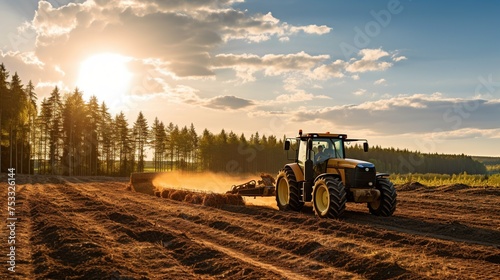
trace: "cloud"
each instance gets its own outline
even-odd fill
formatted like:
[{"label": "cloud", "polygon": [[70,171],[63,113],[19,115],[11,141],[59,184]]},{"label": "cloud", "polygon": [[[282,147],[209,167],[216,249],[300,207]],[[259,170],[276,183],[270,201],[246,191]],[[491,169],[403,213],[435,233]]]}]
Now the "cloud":
[{"label": "cloud", "polygon": [[253,74],[258,71],[262,71],[266,76],[276,76],[295,71],[300,71],[302,72],[309,71],[322,62],[330,58],[328,55],[321,55],[313,56],[303,52],[292,54],[269,54],[261,56],[250,54],[222,54],[216,55],[213,61],[214,68],[219,69],[230,68],[236,71],[238,77],[244,78],[244,81],[254,81]]},{"label": "cloud", "polygon": [[396,57],[397,56],[392,56],[392,60],[396,62],[403,61],[401,60],[405,60],[408,59],[404,56],[400,56]]},{"label": "cloud", "polygon": [[302,88],[300,88],[309,82],[301,78],[298,74],[290,74],[284,81],[284,88],[287,93],[278,95],[275,100],[264,102],[267,104],[286,104],[295,102],[299,102],[308,101],[316,99],[331,99],[331,97],[324,95],[316,95],[309,92]]},{"label": "cloud", "polygon": [[203,106],[214,109],[223,110],[235,110],[245,108],[254,105],[254,102],[250,100],[245,99],[234,96],[218,96],[213,98],[212,98],[204,102]]},{"label": "cloud", "polygon": [[290,31],[294,33],[300,31],[310,34],[322,35],[328,33],[333,29],[325,25],[320,26],[314,25],[306,25],[308,26],[292,27],[291,26]]},{"label": "cloud", "polygon": [[296,102],[307,101],[315,99],[331,99],[330,97],[323,95],[315,95],[307,92],[303,90],[297,90],[297,91],[291,94],[285,94],[279,95],[275,100],[279,103],[285,103]]},{"label": "cloud", "polygon": [[366,90],[364,89],[359,89],[354,92],[352,93],[357,96],[361,96],[365,94],[366,92]]},{"label": "cloud", "polygon": [[323,80],[334,78],[343,78],[348,74],[355,80],[359,79],[358,73],[373,71],[384,71],[393,66],[393,63],[388,61],[384,61],[390,54],[380,48],[378,49],[363,49],[358,52],[359,59],[353,58],[348,61],[344,61],[339,59],[329,64],[320,65],[311,72],[310,77],[314,79]]},{"label": "cloud", "polygon": [[316,67],[309,76],[310,78],[318,80],[325,80],[333,78],[342,78],[345,76],[344,71],[345,73],[345,68],[347,64],[345,61],[339,60],[334,61],[334,62]]},{"label": "cloud", "polygon": [[380,59],[381,58],[389,55],[387,52],[379,48],[380,49],[363,49],[359,51],[358,55],[361,56],[361,60],[368,61],[375,61]]},{"label": "cloud", "polygon": [[388,56],[390,54],[380,49],[364,49],[359,51],[358,55],[362,57],[359,60],[351,59],[350,64],[345,67],[348,72],[354,72],[354,73],[358,72],[377,71],[383,71],[391,67],[393,64],[389,62],[385,61],[380,61],[380,59]]},{"label": "cloud", "polygon": [[434,139],[443,140],[457,140],[463,139],[486,138],[493,138],[497,139],[500,138],[500,128],[494,129],[490,129],[468,128],[459,129],[450,131],[437,131],[432,133],[427,136]]},{"label": "cloud", "polygon": [[333,126],[346,127],[350,129],[370,129],[375,132],[381,132],[389,134],[447,132],[463,129],[488,130],[498,130],[498,118],[500,110],[500,100],[470,99],[448,98],[439,93],[430,95],[416,94],[408,96],[404,95],[362,103],[358,105],[348,105],[331,107],[315,110],[298,111],[294,113],[293,120],[302,122],[320,120],[328,122]]},{"label": "cloud", "polygon": [[375,81],[374,84],[375,85],[384,85],[386,84],[386,80],[383,78],[380,79]]}]

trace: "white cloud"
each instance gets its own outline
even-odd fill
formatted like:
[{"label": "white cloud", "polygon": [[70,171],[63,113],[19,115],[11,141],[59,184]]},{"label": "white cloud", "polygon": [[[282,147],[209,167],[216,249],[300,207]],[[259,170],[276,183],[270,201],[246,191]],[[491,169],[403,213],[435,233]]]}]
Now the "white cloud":
[{"label": "white cloud", "polygon": [[294,33],[300,31],[310,34],[322,35],[328,33],[333,29],[325,25],[318,26],[316,25],[306,25],[308,26],[292,27],[291,26],[290,31]]},{"label": "white cloud", "polygon": [[372,60],[361,60],[355,61],[346,67],[347,72],[352,72],[356,73],[357,72],[361,73],[371,71],[383,71],[388,69],[388,68],[392,67],[393,64],[389,62]]},{"label": "white cloud", "polygon": [[359,96],[363,95],[367,92],[366,91],[365,89],[359,89],[354,92],[353,93],[354,95]]},{"label": "white cloud", "polygon": [[268,54],[263,56],[259,56],[252,54],[222,54],[216,55],[213,61],[214,68],[217,69],[229,68],[235,70],[238,77],[240,77],[244,82],[252,81],[256,81],[252,74],[261,71],[267,76],[277,76],[297,71],[306,73],[325,60],[329,59],[329,55],[322,55],[312,56],[304,52],[300,52],[293,54]]},{"label": "white cloud", "polygon": [[304,52],[300,52],[293,54],[268,54],[263,56],[259,56],[251,54],[222,54],[216,55],[213,61],[216,68],[229,68],[235,66],[245,66],[252,68],[263,69],[268,75],[277,75],[290,70],[305,70],[310,69],[319,63],[328,59],[329,55],[324,55],[312,56]]},{"label": "white cloud", "polygon": [[314,97],[314,95],[309,93],[307,93],[304,91],[300,91],[292,94],[285,94],[279,95],[276,99],[276,101],[283,103],[294,102],[298,102],[312,100]]},{"label": "white cloud", "polygon": [[460,129],[448,131],[437,131],[427,134],[426,137],[431,137],[435,139],[446,140],[468,139],[481,138],[492,138],[496,139],[500,138],[500,128],[489,129],[469,128]]},{"label": "white cloud", "polygon": [[378,49],[363,49],[359,51],[358,55],[361,56],[361,60],[366,61],[375,61],[380,59],[381,58],[390,55],[385,51],[384,51],[380,48]]},{"label": "white cloud", "polygon": [[327,64],[321,65],[317,67],[310,73],[309,77],[312,79],[321,80],[325,80],[333,78],[343,78],[346,64],[346,62],[341,60],[337,60],[329,64]]},{"label": "white cloud", "polygon": [[408,59],[404,56],[397,56],[399,57],[394,56],[392,57],[393,61],[398,62],[404,60]]},{"label": "white cloud", "polygon": [[383,78],[380,79],[375,81],[374,84],[375,85],[382,85],[386,84],[386,80]]}]

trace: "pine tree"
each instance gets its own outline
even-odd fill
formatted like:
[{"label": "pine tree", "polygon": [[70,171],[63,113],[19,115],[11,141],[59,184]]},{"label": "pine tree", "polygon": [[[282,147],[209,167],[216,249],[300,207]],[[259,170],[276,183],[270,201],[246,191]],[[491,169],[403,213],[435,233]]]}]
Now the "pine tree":
[{"label": "pine tree", "polygon": [[87,111],[87,126],[85,127],[86,133],[85,133],[87,140],[87,146],[89,151],[88,156],[87,162],[89,167],[89,171],[91,175],[97,175],[99,171],[100,167],[99,154],[99,146],[103,144],[99,142],[100,134],[102,130],[100,126],[102,125],[100,108],[99,107],[98,101],[96,96],[91,96],[90,100],[86,106],[87,108],[86,113]]},{"label": "pine tree", "polygon": [[189,131],[189,139],[191,148],[190,150],[190,154],[189,156],[191,164],[191,168],[192,170],[196,170],[198,163],[198,157],[197,153],[198,149],[198,137],[193,123],[192,122]]},{"label": "pine tree", "polygon": [[159,118],[155,118],[154,122],[151,129],[150,140],[151,138],[151,144],[154,151],[154,165],[155,171],[163,171],[166,169],[166,165],[164,161],[165,155],[166,155],[167,135],[164,124],[157,119]]},{"label": "pine tree", "polygon": [[34,90],[34,86],[31,79],[25,87],[25,93],[28,99],[28,141],[29,145],[28,158],[29,159],[28,164],[29,175],[33,167],[31,163],[32,156],[34,157],[36,149],[36,131],[35,122],[37,114],[38,114],[37,109],[37,102],[36,104],[37,96]]},{"label": "pine tree", "polygon": [[206,129],[205,128],[199,140],[199,152],[201,164],[201,169],[204,170],[213,170],[213,162],[215,137],[211,132]]},{"label": "pine tree", "polygon": [[138,161],[137,170],[139,172],[143,172],[145,164],[144,157],[145,159],[145,148],[147,144],[147,140],[149,136],[149,131],[147,121],[142,113],[143,112],[139,112],[137,119],[133,127],[133,135],[136,146],[137,157]]},{"label": "pine tree", "polygon": [[184,170],[187,169],[188,160],[188,156],[190,152],[192,146],[191,144],[189,132],[186,126],[185,126],[179,131],[178,142],[178,149],[180,152],[178,161],[180,166],[180,169]]},{"label": "pine tree", "polygon": [[165,128],[166,134],[165,152],[167,157],[169,156],[170,158],[170,170],[173,170],[174,162],[174,157],[176,153],[176,139],[172,139],[177,137],[176,136],[176,132],[179,128],[171,122],[170,122],[168,126]]},{"label": "pine tree", "polygon": [[61,95],[57,86],[52,91],[47,101],[49,105],[48,117],[49,142],[49,151],[50,173],[53,174],[59,174],[60,172],[59,167],[61,155],[62,129],[62,106]]},{"label": "pine tree", "polygon": [[119,166],[119,176],[125,176],[130,174],[133,169],[134,162],[133,151],[133,143],[131,140],[130,130],[129,130],[127,121],[123,112],[120,112],[115,118],[116,131],[116,135],[118,142]]},{"label": "pine tree", "polygon": [[98,129],[99,128],[98,136],[99,134],[99,142],[101,142],[101,150],[100,154],[101,156],[101,161],[105,163],[102,168],[101,172],[109,175],[113,173],[114,169],[114,157],[113,153],[114,149],[113,132],[114,123],[112,118],[104,101],[100,106],[99,115],[100,113]]},{"label": "pine tree", "polygon": [[87,110],[86,105],[83,99],[83,94],[76,88],[72,94],[67,96],[66,97],[62,112],[62,124],[63,146],[63,153],[61,166],[65,175],[88,175],[87,152],[87,137],[90,132],[86,130],[87,123]]},{"label": "pine tree", "polygon": [[37,121],[36,121],[38,129],[37,137],[39,145],[37,149],[38,151],[37,160],[39,173],[43,174],[48,172],[48,168],[47,164],[49,156],[48,156],[50,132],[49,134],[49,125],[51,117],[51,107],[47,99],[45,97],[41,103],[41,107],[40,114],[37,118]]}]

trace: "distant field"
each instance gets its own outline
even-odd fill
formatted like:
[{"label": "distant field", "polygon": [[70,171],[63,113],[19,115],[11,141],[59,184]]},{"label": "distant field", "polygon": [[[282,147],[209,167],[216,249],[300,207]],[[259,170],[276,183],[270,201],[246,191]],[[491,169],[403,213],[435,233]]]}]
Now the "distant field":
[{"label": "distant field", "polygon": [[500,174],[486,175],[480,175],[460,174],[456,175],[440,174],[435,174],[430,173],[426,174],[393,174],[389,177],[394,184],[403,184],[413,182],[418,182],[424,185],[429,186],[437,186],[459,184],[463,184],[474,187],[483,187],[487,186],[500,187]]}]

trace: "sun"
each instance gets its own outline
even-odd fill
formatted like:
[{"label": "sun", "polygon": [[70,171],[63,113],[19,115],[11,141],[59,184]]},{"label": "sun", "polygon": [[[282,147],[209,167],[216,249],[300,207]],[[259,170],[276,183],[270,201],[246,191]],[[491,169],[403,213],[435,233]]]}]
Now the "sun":
[{"label": "sun", "polygon": [[129,90],[132,75],[127,68],[127,64],[130,60],[130,58],[114,53],[101,53],[89,57],[81,63],[77,83],[77,87],[83,91],[84,95],[87,99],[94,94],[100,102],[105,102],[108,106],[112,106],[124,98]]}]

